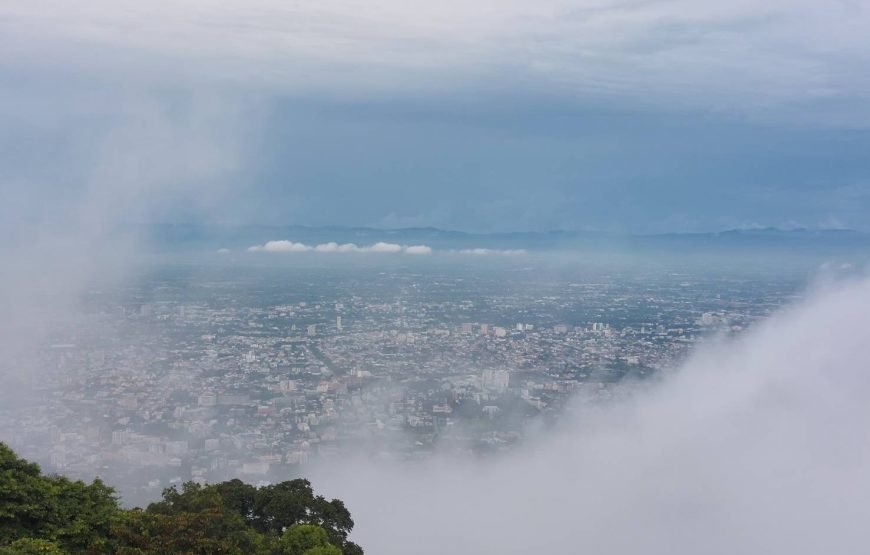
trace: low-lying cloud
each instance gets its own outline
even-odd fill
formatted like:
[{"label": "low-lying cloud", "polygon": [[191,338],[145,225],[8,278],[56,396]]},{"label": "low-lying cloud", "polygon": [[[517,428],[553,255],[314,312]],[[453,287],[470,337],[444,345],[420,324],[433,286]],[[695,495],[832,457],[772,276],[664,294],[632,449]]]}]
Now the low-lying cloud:
[{"label": "low-lying cloud", "polygon": [[406,254],[411,254],[424,255],[432,253],[432,248],[428,246],[424,245],[414,245],[408,246],[405,250]]},{"label": "low-lying cloud", "polygon": [[345,243],[341,244],[334,242],[323,243],[314,246],[287,240],[273,240],[260,245],[251,246],[247,250],[251,252],[296,253],[308,252],[329,253],[402,253],[415,255],[430,254],[434,251],[431,247],[424,245],[413,245],[409,246],[383,242],[378,242],[368,246],[359,246],[353,243]]},{"label": "low-lying cloud", "polygon": [[870,452],[870,377],[866,361],[870,359],[870,281],[845,285],[779,314],[737,340],[702,347],[682,368],[601,408],[580,402],[562,431],[498,460],[472,461],[443,458],[409,466],[353,461],[329,470],[320,468],[315,485],[345,499],[357,523],[355,537],[369,552],[383,554],[556,553],[686,555],[865,553],[870,542],[870,473],[867,468]]},{"label": "low-lying cloud", "polygon": [[262,245],[248,247],[248,252],[305,252],[313,250],[313,247],[300,243],[284,240],[272,240],[274,241],[269,241]]}]

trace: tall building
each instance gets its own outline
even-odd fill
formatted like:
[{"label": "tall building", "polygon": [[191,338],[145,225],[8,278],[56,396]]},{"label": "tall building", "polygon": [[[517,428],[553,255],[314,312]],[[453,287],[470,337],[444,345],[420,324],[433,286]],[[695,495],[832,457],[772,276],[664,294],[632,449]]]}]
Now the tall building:
[{"label": "tall building", "polygon": [[316,324],[312,324],[307,326],[307,334],[310,338],[316,335]]},{"label": "tall building", "polygon": [[342,318],[341,316],[337,316],[336,319],[336,328],[339,332],[343,330],[342,322]]},{"label": "tall building", "polygon": [[504,370],[486,370],[482,372],[481,384],[483,389],[495,391],[500,393],[505,391],[508,387],[509,383],[509,373]]},{"label": "tall building", "polygon": [[489,330],[488,324],[481,324],[480,329],[480,334],[485,335],[487,335]]}]

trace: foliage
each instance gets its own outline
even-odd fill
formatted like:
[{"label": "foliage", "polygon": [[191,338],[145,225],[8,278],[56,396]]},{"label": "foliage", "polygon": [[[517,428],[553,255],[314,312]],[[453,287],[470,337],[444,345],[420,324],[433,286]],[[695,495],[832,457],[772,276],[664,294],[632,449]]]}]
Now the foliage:
[{"label": "foliage", "polygon": [[0,545],[22,538],[37,538],[56,542],[65,549],[72,551],[83,551],[87,549],[97,549],[105,543],[111,520],[119,509],[113,490],[97,479],[89,485],[81,481],[71,481],[64,477],[42,475],[39,466],[21,459],[4,444],[0,443]]},{"label": "foliage", "polygon": [[320,526],[308,524],[296,524],[285,530],[280,539],[280,546],[282,555],[342,555],[342,551],[335,546],[329,543],[329,538],[327,532]]},{"label": "foliage", "polygon": [[62,555],[65,553],[54,543],[46,540],[29,538],[21,538],[4,547],[0,547],[0,555]]},{"label": "foliage", "polygon": [[164,490],[161,500],[142,509],[122,510],[113,490],[97,479],[90,484],[61,477],[43,475],[37,465],[20,458],[4,444],[0,442],[0,555],[15,553],[153,555],[169,553],[243,555],[362,555],[362,549],[347,539],[354,523],[343,502],[337,499],[329,500],[315,494],[307,480],[299,479],[259,488],[234,480],[208,486],[190,482]]}]

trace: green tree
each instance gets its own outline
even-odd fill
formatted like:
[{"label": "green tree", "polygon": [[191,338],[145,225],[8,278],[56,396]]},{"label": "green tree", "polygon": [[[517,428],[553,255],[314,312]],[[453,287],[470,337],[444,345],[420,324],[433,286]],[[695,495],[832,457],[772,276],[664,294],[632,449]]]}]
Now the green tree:
[{"label": "green tree", "polygon": [[245,483],[238,479],[234,479],[213,485],[213,487],[221,498],[225,507],[239,514],[250,523],[253,521],[257,495],[257,488],[251,485]]},{"label": "green tree", "polygon": [[0,443],[0,544],[13,542],[20,538],[39,538],[57,542],[62,548],[73,551],[98,550],[105,540],[112,517],[119,510],[113,489],[97,480],[90,484],[61,477],[42,475],[39,466],[20,458],[5,444]]},{"label": "green tree", "polygon": [[245,525],[244,520],[237,514],[225,512],[219,506],[195,512],[180,512],[173,514],[154,513],[138,510],[126,511],[116,519],[112,529],[112,535],[116,543],[114,550],[118,555],[160,555],[170,553],[184,553],[192,555],[222,554],[227,555],[245,555],[268,552],[268,545],[263,537]]},{"label": "green tree", "polygon": [[54,543],[46,540],[30,538],[21,538],[4,547],[0,547],[0,555],[64,555],[64,552]]},{"label": "green tree", "polygon": [[341,548],[345,555],[359,555],[363,553],[361,548],[347,539],[354,526],[350,513],[339,499],[327,500],[323,497],[315,495],[309,481],[304,479],[295,479],[257,489],[253,523],[258,530],[279,534],[283,531],[297,524],[311,524],[319,526],[325,530],[331,543]]},{"label": "green tree", "polygon": [[280,545],[282,555],[342,555],[342,550],[331,544],[326,530],[319,526],[310,524],[298,524],[288,528],[281,536]]},{"label": "green tree", "polygon": [[335,546],[330,544],[326,546],[317,546],[305,551],[302,555],[343,555],[342,550]]},{"label": "green tree", "polygon": [[45,524],[51,514],[50,500],[52,492],[49,482],[42,476],[39,466],[20,458],[4,444],[0,443],[0,540],[7,542],[30,535],[37,536],[47,528]]},{"label": "green tree", "polygon": [[113,490],[98,479],[89,485],[79,481],[71,481],[63,477],[50,477],[49,479],[55,487],[55,496],[52,526],[54,530],[53,536],[64,549],[75,552],[88,550],[92,552],[105,550],[112,520],[119,511],[118,503]]},{"label": "green tree", "polygon": [[292,480],[259,489],[237,480],[211,485],[201,485],[191,482],[164,490],[161,501],[153,503],[146,509],[120,510],[113,489],[97,480],[89,484],[59,476],[42,476],[39,466],[20,458],[4,444],[0,442],[0,555],[43,553],[48,555],[71,554],[161,555],[169,553],[196,555],[272,555],[286,553],[297,555],[362,555],[362,549],[346,539],[355,524],[342,501],[315,495],[308,480]]}]

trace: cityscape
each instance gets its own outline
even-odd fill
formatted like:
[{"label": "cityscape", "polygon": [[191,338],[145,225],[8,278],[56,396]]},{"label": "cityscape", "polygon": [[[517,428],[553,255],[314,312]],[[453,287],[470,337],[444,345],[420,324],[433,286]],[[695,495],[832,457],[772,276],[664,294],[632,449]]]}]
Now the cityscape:
[{"label": "cityscape", "polygon": [[17,449],[43,462],[51,470],[82,478],[98,475],[118,485],[127,502],[146,502],[157,498],[164,488],[192,480],[206,484],[238,476],[260,485],[303,475],[321,462],[354,455],[393,461],[422,460],[434,452],[493,457],[527,441],[530,423],[555,426],[569,403],[596,404],[676,366],[696,344],[712,337],[737,335],[798,296],[803,285],[800,274],[752,270],[711,270],[696,264],[589,263],[554,267],[545,256],[503,257],[499,260],[404,262],[397,261],[324,263],[313,254],[309,260],[264,264],[218,262],[207,268],[167,264],[125,290],[88,292],[75,319],[53,330],[40,352],[38,383],[24,384],[44,401],[0,410],[4,436]]},{"label": "cityscape", "polygon": [[870,552],[870,125],[870,0],[510,0],[317,0],[0,1],[0,555],[864,555]]}]

